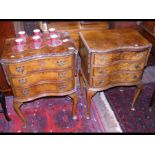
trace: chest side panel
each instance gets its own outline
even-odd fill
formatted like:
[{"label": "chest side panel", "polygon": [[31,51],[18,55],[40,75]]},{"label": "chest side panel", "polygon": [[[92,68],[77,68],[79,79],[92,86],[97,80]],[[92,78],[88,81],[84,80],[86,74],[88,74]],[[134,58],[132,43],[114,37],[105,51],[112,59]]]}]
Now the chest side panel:
[{"label": "chest side panel", "polygon": [[85,77],[87,81],[88,82],[89,82],[90,72],[90,52],[89,54],[88,50],[80,38],[80,44],[79,53],[81,60],[81,67]]}]

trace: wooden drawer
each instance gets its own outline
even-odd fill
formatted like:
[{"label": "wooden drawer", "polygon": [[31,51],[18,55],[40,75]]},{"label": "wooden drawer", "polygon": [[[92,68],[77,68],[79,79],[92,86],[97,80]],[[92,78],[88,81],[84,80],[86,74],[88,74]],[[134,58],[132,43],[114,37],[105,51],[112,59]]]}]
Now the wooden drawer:
[{"label": "wooden drawer", "polygon": [[25,87],[40,83],[42,83],[48,81],[59,81],[63,80],[64,81],[68,79],[73,78],[74,74],[73,76],[73,70],[69,69],[71,70],[57,71],[52,71],[40,72],[32,74],[29,74],[25,76],[17,77],[13,77],[11,78],[13,86],[16,87]]},{"label": "wooden drawer", "polygon": [[93,87],[105,87],[109,85],[117,84],[119,85],[121,83],[128,83],[139,82],[137,81],[141,80],[142,71],[138,71],[136,72],[119,72],[109,75],[106,76],[102,78],[93,78]]},{"label": "wooden drawer", "polygon": [[20,89],[14,88],[14,93],[15,97],[25,98],[30,97],[28,98],[43,94],[50,93],[62,93],[73,90],[75,86],[74,81],[73,79],[72,81],[71,81],[64,83],[49,83],[36,85],[32,87]]},{"label": "wooden drawer", "polygon": [[62,69],[70,67],[74,66],[73,65],[73,57],[71,54],[70,56],[58,57],[53,57],[41,59],[36,60],[32,60],[19,63],[13,64],[9,64],[8,67],[11,74],[12,75],[22,75],[33,72],[41,70],[50,69]]},{"label": "wooden drawer", "polygon": [[134,61],[143,60],[141,59],[146,59],[148,54],[148,51],[138,52],[134,52],[130,51],[132,52],[119,52],[99,54],[94,54],[94,60],[93,64],[98,65],[103,65],[111,63],[118,61],[125,60]]},{"label": "wooden drawer", "polygon": [[126,62],[122,63],[118,62],[112,65],[109,64],[109,65],[102,67],[94,67],[93,70],[93,76],[105,76],[107,74],[112,74],[113,72],[117,72],[118,70],[121,71],[134,71],[143,70],[145,63],[145,61],[140,61],[138,62],[131,62],[133,63],[129,62]]}]

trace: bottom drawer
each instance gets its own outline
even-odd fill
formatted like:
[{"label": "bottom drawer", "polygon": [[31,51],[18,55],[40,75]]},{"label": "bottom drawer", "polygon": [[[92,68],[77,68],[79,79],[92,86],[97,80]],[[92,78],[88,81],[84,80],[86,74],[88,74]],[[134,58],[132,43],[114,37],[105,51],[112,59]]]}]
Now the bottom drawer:
[{"label": "bottom drawer", "polygon": [[137,82],[141,80],[142,71],[138,71],[140,72],[121,72],[108,75],[102,78],[98,78],[94,77],[92,83],[93,83],[93,87],[107,87],[109,85],[113,85],[117,84],[119,85],[121,83],[128,83]]},{"label": "bottom drawer", "polygon": [[68,82],[64,83],[48,83],[44,84],[36,85],[32,87],[20,89],[14,89],[14,96],[16,97],[20,97],[22,98],[27,97],[31,97],[46,93],[65,93],[65,92],[73,90],[75,86],[75,82],[73,80],[71,81],[70,81],[67,83]]}]

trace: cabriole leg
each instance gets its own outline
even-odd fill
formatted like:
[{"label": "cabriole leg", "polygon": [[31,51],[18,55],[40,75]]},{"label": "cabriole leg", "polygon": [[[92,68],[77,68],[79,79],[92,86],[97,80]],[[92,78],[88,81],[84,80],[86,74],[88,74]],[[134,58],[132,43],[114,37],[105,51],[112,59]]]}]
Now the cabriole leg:
[{"label": "cabriole leg", "polygon": [[23,103],[22,102],[18,102],[14,100],[14,101],[13,105],[14,109],[18,115],[24,123],[24,124],[27,128],[27,124],[28,125],[26,120],[20,108]]},{"label": "cabriole leg", "polygon": [[82,75],[80,69],[79,72],[79,76],[80,88],[80,94],[82,97],[83,93],[83,80]]},{"label": "cabriole leg", "polygon": [[69,95],[72,99],[73,100],[72,113],[72,117],[75,121],[77,118],[76,112],[78,100],[78,96],[77,92],[74,93]]},{"label": "cabriole leg", "polygon": [[87,101],[87,109],[88,107],[87,112],[87,119],[91,118],[90,117],[91,101],[92,97],[94,96],[96,92],[92,91],[88,89],[87,89],[86,93]]},{"label": "cabriole leg", "polygon": [[134,96],[133,100],[131,104],[131,110],[134,111],[135,111],[135,105],[140,94],[142,90],[143,86],[144,85],[140,84],[135,87],[137,87],[136,92]]}]

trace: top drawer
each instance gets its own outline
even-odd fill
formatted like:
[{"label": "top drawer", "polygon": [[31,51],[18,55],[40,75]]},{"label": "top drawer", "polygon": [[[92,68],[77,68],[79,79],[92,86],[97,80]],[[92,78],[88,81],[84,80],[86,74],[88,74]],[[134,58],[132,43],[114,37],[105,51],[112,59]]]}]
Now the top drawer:
[{"label": "top drawer", "polygon": [[132,52],[133,51],[129,52],[118,52],[108,53],[94,54],[94,60],[93,64],[97,65],[101,65],[108,64],[113,62],[122,60],[137,61],[142,59],[146,59],[147,57],[148,51],[136,52]]},{"label": "top drawer", "polygon": [[51,69],[62,69],[66,68],[71,67],[73,66],[73,62],[74,60],[73,55],[69,55],[71,56],[59,57],[50,57],[41,59],[37,59],[36,61],[36,59],[32,60],[19,63],[9,64],[8,66],[9,72],[10,70],[11,75],[22,75],[33,72],[40,70]]}]

